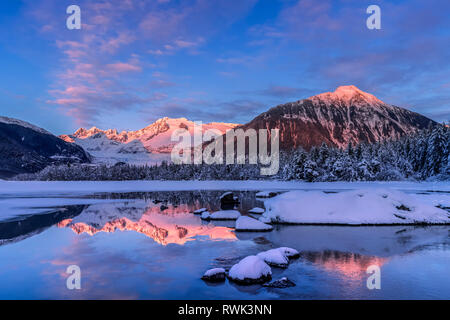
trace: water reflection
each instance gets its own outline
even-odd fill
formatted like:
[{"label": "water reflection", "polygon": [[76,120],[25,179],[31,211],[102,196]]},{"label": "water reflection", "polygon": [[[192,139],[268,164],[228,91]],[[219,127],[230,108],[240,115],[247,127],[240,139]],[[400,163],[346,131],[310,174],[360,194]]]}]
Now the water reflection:
[{"label": "water reflection", "polygon": [[[0,222],[0,259],[0,298],[64,298],[197,299],[285,299],[339,298],[343,299],[366,298],[450,298],[450,280],[444,276],[449,268],[450,249],[449,226],[370,226],[361,227],[276,225],[272,232],[233,232],[234,221],[203,222],[193,211],[204,207],[212,211],[220,209],[219,198],[223,191],[193,191],[114,194],[95,194],[94,198],[115,201],[85,205],[60,206],[42,214],[24,215]],[[291,263],[287,269],[272,268],[274,280],[286,276],[296,283],[296,287],[284,289],[265,288],[259,285],[245,287],[227,282],[213,286],[199,279],[206,269],[217,267],[229,268],[245,256],[281,246],[293,247],[301,252],[301,257]],[[366,270],[369,265],[378,265],[382,268],[383,290],[377,292],[366,290]],[[81,291],[68,291],[65,286],[67,265],[80,265],[83,276]],[[264,205],[255,196],[255,192],[234,192],[241,199],[236,208],[244,214],[251,208]]]},{"label": "water reflection", "polygon": [[200,217],[189,212],[193,208],[185,204],[176,206],[167,203],[167,208],[162,211],[159,206],[155,205],[152,201],[137,200],[129,203],[117,203],[92,205],[82,211],[81,214],[74,218],[61,221],[57,226],[70,228],[77,234],[87,234],[92,236],[100,232],[131,231],[143,234],[151,238],[156,242],[163,245],[172,244],[184,244],[188,241],[192,241],[196,237],[206,237],[211,240],[236,240],[235,235],[230,228],[222,227],[211,224],[203,224]]},{"label": "water reflection", "polygon": [[20,241],[44,231],[48,228],[63,221],[63,220],[72,218],[80,214],[87,206],[83,205],[75,205],[62,208],[53,209],[46,213],[25,215],[0,221],[0,246],[3,245]]},{"label": "water reflection", "polygon": [[328,271],[336,272],[344,277],[355,280],[367,277],[366,271],[369,266],[374,265],[381,267],[389,260],[389,258],[385,258],[373,256],[368,256],[350,252],[345,252],[327,250],[319,252],[302,252],[302,257],[311,262]]},{"label": "water reflection", "polygon": [[[143,234],[153,239],[159,244],[166,245],[170,243],[183,244],[197,237],[206,237],[213,240],[236,240],[235,234],[230,231],[234,226],[234,222],[227,221],[210,223],[202,221],[199,217],[191,213],[200,208],[206,208],[211,211],[221,210],[220,197],[225,191],[185,191],[183,192],[144,192],[122,193],[100,193],[88,196],[88,198],[97,199],[114,200],[114,202],[85,205],[59,206],[53,209],[50,204],[47,213],[33,214],[20,214],[15,219],[0,221],[0,245],[19,241],[40,233],[47,228],[54,225],[60,228],[70,228],[77,234],[83,234],[94,235],[100,232],[133,231]],[[256,206],[263,206],[263,202],[255,197],[255,191],[233,192],[240,199],[234,208],[245,214],[250,209]]]}]

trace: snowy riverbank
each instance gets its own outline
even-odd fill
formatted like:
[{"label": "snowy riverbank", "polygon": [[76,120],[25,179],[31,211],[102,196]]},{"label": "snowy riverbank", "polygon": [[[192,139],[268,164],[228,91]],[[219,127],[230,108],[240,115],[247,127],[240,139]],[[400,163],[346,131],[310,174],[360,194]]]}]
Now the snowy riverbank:
[{"label": "snowy riverbank", "polygon": [[320,191],[291,191],[265,201],[267,211],[262,215],[263,222],[306,224],[334,224],[357,225],[404,224],[450,224],[450,214],[442,208],[450,206],[448,195],[416,195],[390,189],[361,189],[353,191],[345,191],[337,193],[327,193]]},{"label": "snowy riverbank", "polygon": [[298,181],[161,181],[156,181],[0,181],[0,195],[46,195],[89,194],[101,192],[129,192],[174,191],[205,190],[255,190],[264,191],[277,190],[281,191],[296,190],[322,190],[331,191],[350,190],[372,188],[384,188],[407,191],[441,191],[450,192],[450,181],[438,182],[322,182],[310,183]]}]

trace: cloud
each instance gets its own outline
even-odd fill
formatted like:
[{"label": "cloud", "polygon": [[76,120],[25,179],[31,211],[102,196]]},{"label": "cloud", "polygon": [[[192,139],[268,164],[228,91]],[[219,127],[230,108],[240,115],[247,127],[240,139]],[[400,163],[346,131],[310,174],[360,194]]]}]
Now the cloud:
[{"label": "cloud", "polygon": [[[425,4],[418,0],[403,2],[378,1],[382,14],[382,30],[370,30],[366,28],[366,20],[368,16],[365,11],[368,5],[363,4],[359,1],[338,1],[324,0],[319,2],[311,0],[300,0],[293,3],[287,3],[274,20],[267,23],[253,26],[248,30],[249,38],[248,45],[257,44],[263,52],[277,51],[284,62],[284,68],[291,73],[298,73],[298,78],[324,91],[346,83],[351,83],[371,91],[387,102],[398,104],[415,105],[414,110],[431,110],[427,106],[427,100],[434,105],[434,98],[441,100],[441,110],[448,107],[449,92],[442,94],[438,92],[438,87],[450,73],[450,52],[448,44],[450,40],[449,30],[450,24],[447,13],[450,8],[450,4],[432,0]],[[276,96],[276,88],[262,91]],[[438,111],[433,111],[430,116],[440,117]],[[270,62],[279,64],[279,59],[275,58]],[[228,62],[239,62],[239,60],[232,60]]]},{"label": "cloud", "polygon": [[306,94],[307,93],[311,93],[311,90],[303,88],[298,88],[286,86],[280,86],[272,85],[265,89],[258,92],[262,95],[265,95],[275,97],[287,98],[292,97],[300,97]]},{"label": "cloud", "polygon": [[106,65],[106,69],[109,71],[116,72],[116,73],[129,72],[138,72],[142,71],[142,68],[136,65],[129,63],[118,62],[116,63]]},{"label": "cloud", "polygon": [[82,8],[82,29],[76,32],[69,32],[52,19],[60,12],[65,12],[65,5],[55,0],[44,0],[38,3],[26,0],[30,16],[41,24],[45,22],[45,38],[53,41],[61,56],[52,73],[54,80],[48,91],[51,97],[46,102],[54,106],[63,113],[74,117],[77,124],[92,125],[104,114],[109,114],[120,111],[152,107],[152,103],[166,99],[168,94],[158,91],[167,90],[177,85],[168,79],[154,76],[152,69],[157,65],[151,58],[171,56],[182,54],[197,55],[213,34],[227,27],[249,12],[255,4],[257,0],[249,0],[237,3],[231,3],[227,0],[218,0],[213,3],[209,0],[159,1],[125,0],[95,1],[79,0],[77,4]]},{"label": "cloud", "polygon": [[261,112],[266,111],[268,106],[256,100],[244,99],[236,99],[228,101],[219,101],[204,99],[199,99],[191,97],[185,98],[173,98],[168,101],[154,104],[155,108],[148,110],[142,111],[143,114],[150,122],[165,116],[174,118],[185,117],[191,120],[197,120],[207,122],[216,122],[218,121],[239,123],[243,121],[249,121]]},{"label": "cloud", "polygon": [[[345,83],[351,83],[373,93],[387,102],[420,110],[434,117],[440,117],[449,108],[448,101],[450,94],[447,86],[450,70],[450,39],[448,14],[450,4],[432,0],[425,2],[417,0],[395,2],[380,0],[376,3],[382,8],[382,29],[375,31],[366,29],[366,4],[356,0],[290,0],[257,6],[258,11],[251,12],[259,1],[200,0],[166,1],[121,0],[77,1],[82,9],[82,30],[73,32],[61,27],[61,21],[53,18],[65,10],[65,4],[58,0],[25,1],[28,5],[27,18],[33,19],[37,35],[53,43],[58,57],[47,76],[52,78],[46,100],[61,112],[73,114],[78,123],[93,124],[105,115],[145,109],[150,117],[154,114],[201,117],[209,120],[230,119],[241,122],[259,113],[273,104],[330,90]],[[199,98],[191,92],[208,90],[208,95]],[[267,15],[258,10],[266,6]]]}]

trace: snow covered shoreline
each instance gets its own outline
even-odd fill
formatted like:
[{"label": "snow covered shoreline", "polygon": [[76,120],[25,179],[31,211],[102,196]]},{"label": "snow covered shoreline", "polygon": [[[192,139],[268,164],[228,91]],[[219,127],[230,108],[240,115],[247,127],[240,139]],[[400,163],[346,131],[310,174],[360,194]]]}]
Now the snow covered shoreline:
[{"label": "snow covered shoreline", "polygon": [[316,182],[312,183],[297,181],[256,181],[252,180],[234,181],[164,181],[156,180],[154,181],[0,181],[0,195],[23,194],[37,195],[42,194],[89,194],[103,192],[129,192],[162,191],[219,190],[263,191],[316,190],[322,190],[337,191],[361,189],[384,188],[407,191],[439,191],[450,192],[450,181],[430,182]]},{"label": "snow covered shoreline", "polygon": [[291,224],[313,224],[336,225],[392,225],[415,224],[450,224],[450,213],[441,208],[437,207],[436,203],[448,205],[448,195],[441,199],[425,198],[421,195],[408,194],[403,192],[390,189],[362,189],[351,191],[345,191],[337,193],[327,193],[319,191],[291,191],[265,201],[266,211],[262,217],[264,222]]}]

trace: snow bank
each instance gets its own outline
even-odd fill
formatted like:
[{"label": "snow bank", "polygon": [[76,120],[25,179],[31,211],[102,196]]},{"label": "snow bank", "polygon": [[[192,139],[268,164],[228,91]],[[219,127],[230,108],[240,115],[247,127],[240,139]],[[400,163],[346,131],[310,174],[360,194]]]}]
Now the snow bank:
[{"label": "snow bank", "polygon": [[428,201],[424,201],[414,195],[398,191],[381,189],[363,189],[352,191],[345,191],[338,193],[326,193],[318,191],[291,191],[265,201],[267,211],[263,215],[263,221],[267,218],[273,222],[284,223],[313,224],[340,224],[355,225],[378,224],[450,224],[450,217],[448,212],[432,205]]},{"label": "snow bank", "polygon": [[251,213],[256,214],[261,214],[265,212],[265,209],[257,207],[251,209],[247,212]]},{"label": "snow bank", "polygon": [[256,195],[255,196],[259,198],[270,198],[274,197],[279,194],[278,192],[270,191],[263,191],[256,193]]},{"label": "snow bank", "polygon": [[207,220],[234,220],[238,219],[241,215],[238,211],[234,210],[222,210],[224,211],[219,211],[211,213],[206,212],[202,213],[202,214],[201,218]]},{"label": "snow bank", "polygon": [[244,284],[261,283],[268,282],[271,278],[271,269],[260,257],[256,256],[248,256],[240,261],[240,262],[232,266],[229,272],[229,276],[230,280]]},{"label": "snow bank", "polygon": [[269,231],[273,229],[274,228],[270,225],[266,224],[257,220],[247,216],[240,216],[237,220],[235,230],[238,231]]},{"label": "snow bank", "polygon": [[274,180],[260,181],[249,180],[245,181],[220,181],[216,180],[202,181],[157,181],[159,180],[145,181],[139,181],[0,181],[0,194],[36,194],[55,195],[68,194],[72,196],[75,194],[89,194],[101,192],[114,192],[163,191],[217,190],[276,190],[330,190],[334,191],[367,188],[388,188],[401,190],[420,191],[450,191],[450,182],[446,181],[444,182],[320,182],[310,183],[299,181],[278,181]]}]

